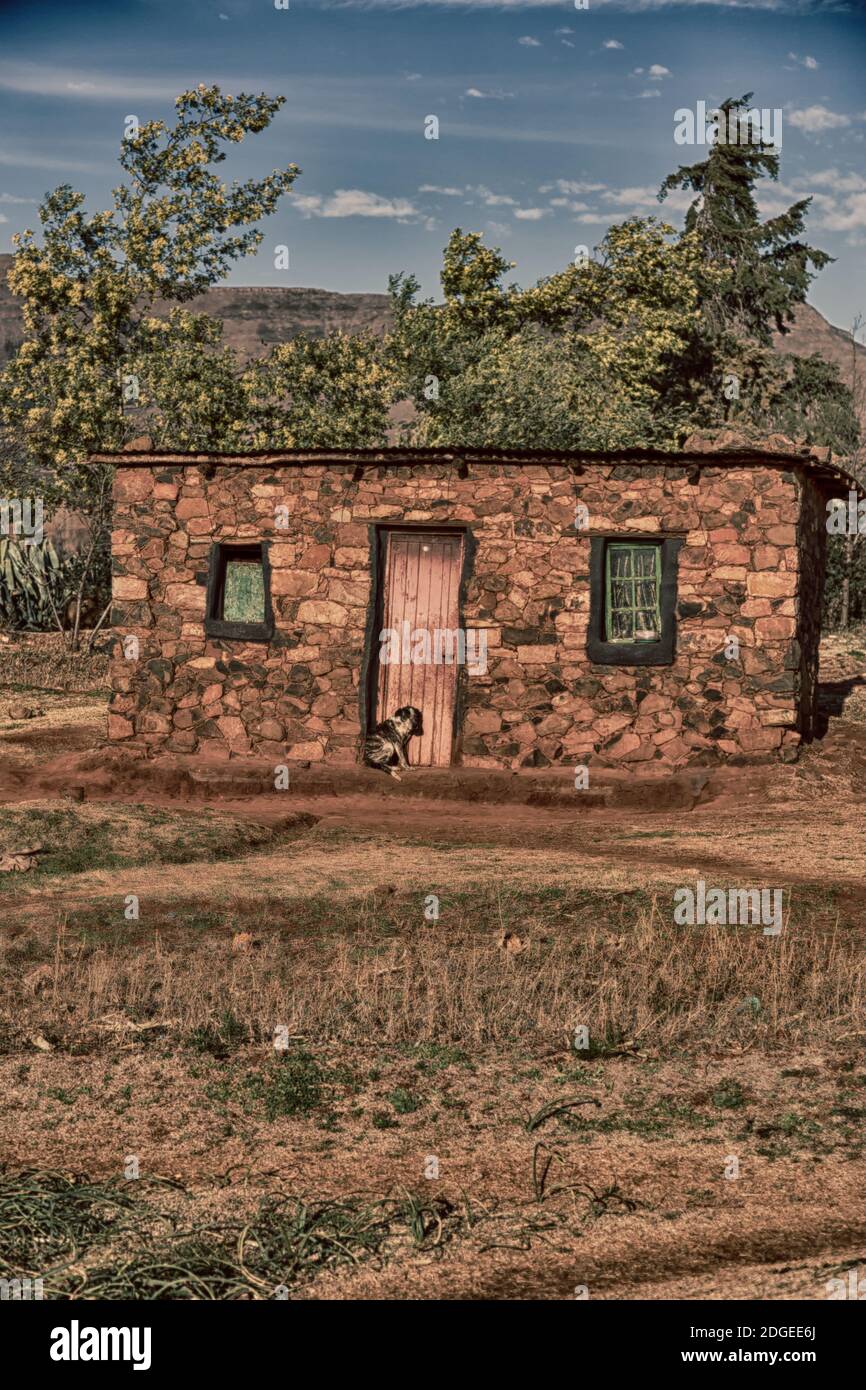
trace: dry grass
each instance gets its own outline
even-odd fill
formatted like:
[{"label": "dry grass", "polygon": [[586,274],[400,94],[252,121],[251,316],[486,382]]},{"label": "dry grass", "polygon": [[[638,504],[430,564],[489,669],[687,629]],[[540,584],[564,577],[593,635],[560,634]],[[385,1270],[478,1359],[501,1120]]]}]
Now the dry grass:
[{"label": "dry grass", "polygon": [[[789,924],[779,937],[764,937],[758,927],[682,928],[670,922],[670,898],[636,899],[626,915],[613,897],[523,895],[480,898],[463,906],[463,928],[448,930],[389,914],[369,899],[354,906],[333,905],[341,930],[273,932],[239,954],[231,949],[231,933],[204,932],[199,939],[168,943],[157,929],[136,942],[124,940],[124,926],[97,937],[92,931],[57,931],[50,960],[31,935],[7,943],[2,1001],[8,1045],[38,1030],[64,1047],[87,1048],[118,1037],[177,1038],[230,1017],[235,1042],[268,1040],[280,1024],[292,1035],[351,1044],[374,1038],[384,1044],[452,1041],[466,1046],[516,1041],[569,1043],[578,1024],[589,1027],[592,1050],[629,1044],[651,1052],[738,1040],[758,1044],[852,1037],[863,1027],[866,984],[862,947],[842,928],[814,931],[807,920]],[[501,944],[504,929],[521,949],[511,951]]]},{"label": "dry grass", "polygon": [[[85,648],[77,653],[70,652],[61,634],[55,633],[10,633],[0,648],[2,660],[2,682],[0,690],[60,691],[70,693],[108,690],[108,672],[109,658],[105,638],[100,634],[95,645],[100,649],[89,653]],[[85,647],[90,634],[84,631],[82,638]]]}]

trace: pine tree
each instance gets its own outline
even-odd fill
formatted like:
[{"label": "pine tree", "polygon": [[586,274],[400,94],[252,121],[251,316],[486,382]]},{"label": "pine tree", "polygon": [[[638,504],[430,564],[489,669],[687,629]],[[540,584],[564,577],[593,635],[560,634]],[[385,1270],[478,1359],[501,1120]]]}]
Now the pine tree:
[{"label": "pine tree", "polygon": [[802,240],[810,198],[801,199],[777,216],[761,221],[755,197],[755,184],[762,177],[778,180],[780,158],[776,147],[754,137],[754,127],[746,119],[752,92],[738,99],[728,98],[719,108],[721,128],[739,135],[738,143],[716,142],[706,160],[680,168],[664,180],[658,196],[660,202],[674,189],[691,190],[696,196],[685,218],[685,230],[697,232],[705,267],[726,271],[723,281],[708,277],[702,286],[701,303],[703,334],[709,340],[722,341],[730,335],[747,338],[770,347],[772,326],[784,333],[798,303],[803,303],[814,274],[834,259]]}]

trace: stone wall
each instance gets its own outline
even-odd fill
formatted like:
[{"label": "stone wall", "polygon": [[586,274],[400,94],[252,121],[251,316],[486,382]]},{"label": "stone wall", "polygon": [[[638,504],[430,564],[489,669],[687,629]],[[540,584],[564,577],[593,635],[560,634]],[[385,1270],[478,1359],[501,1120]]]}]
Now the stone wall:
[{"label": "stone wall", "polygon": [[[471,528],[476,541],[462,624],[487,629],[489,671],[463,678],[457,758],[474,767],[596,762],[671,767],[693,759],[770,754],[796,746],[810,700],[815,633],[809,616],[806,640],[798,645],[800,492],[814,492],[812,483],[778,465],[586,463],[581,467],[477,463],[463,469],[445,461],[355,468],[345,463],[289,464],[274,459],[211,467],[171,460],[117,467],[114,544],[115,654],[112,664],[111,739],[218,757],[255,753],[281,760],[353,762],[357,759],[377,523],[459,523]],[[594,666],[586,657],[591,535],[680,536],[676,659],[667,667]],[[276,634],[268,645],[209,639],[204,635],[205,585],[213,540],[269,539]],[[138,638],[137,660],[122,656],[122,637]],[[589,509],[588,529],[574,528],[577,503]],[[815,587],[809,580],[808,609],[816,608]]]}]

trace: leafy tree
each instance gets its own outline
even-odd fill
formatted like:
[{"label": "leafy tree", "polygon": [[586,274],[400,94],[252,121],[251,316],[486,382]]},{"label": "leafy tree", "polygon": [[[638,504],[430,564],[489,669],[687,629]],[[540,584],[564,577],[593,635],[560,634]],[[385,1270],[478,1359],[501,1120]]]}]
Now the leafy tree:
[{"label": "leafy tree", "polygon": [[498,251],[483,247],[479,234],[454,230],[445,251],[442,278],[444,303],[416,302],[419,285],[413,276],[394,276],[390,282],[395,328],[388,350],[394,373],[419,414],[412,436],[418,443],[502,443],[549,446],[607,440],[613,445],[672,440],[678,423],[674,413],[660,410],[666,383],[693,334],[697,309],[695,237],[673,237],[673,229],[652,219],[633,219],[610,229],[595,258],[576,263],[526,289],[503,283],[512,266]]},{"label": "leafy tree", "polygon": [[[91,561],[106,553],[103,539],[110,515],[110,489],[100,469],[83,465],[89,451],[119,448],[141,430],[142,412],[161,395],[180,443],[222,443],[219,432],[231,424],[237,393],[209,327],[177,307],[165,327],[157,327],[152,310],[157,299],[181,306],[222,276],[236,259],[253,252],[263,236],[255,224],[272,212],[299,172],[296,166],[227,187],[214,168],[226,159],[225,149],[266,128],[285,98],[223,94],[218,87],[201,86],[176,98],[177,123],[147,122],[121,144],[120,163],[128,179],[113,190],[111,208],[87,215],[83,195],[64,184],[49,195],[40,208],[41,242],[29,231],[16,239],[18,248],[9,277],[10,289],[22,299],[26,339],[0,377],[0,411],[7,426],[22,432],[30,465],[45,470],[48,505],[71,501],[85,514],[92,531]],[[168,387],[171,371],[181,365],[194,372],[196,392],[185,404]],[[223,388],[216,407],[208,387]],[[197,364],[196,344],[209,348]]]},{"label": "leafy tree", "polygon": [[251,364],[240,383],[246,395],[247,438],[253,448],[362,447],[385,443],[389,411],[394,394],[394,380],[381,340],[368,335],[335,334],[318,340],[299,336],[274,348],[265,358]]}]

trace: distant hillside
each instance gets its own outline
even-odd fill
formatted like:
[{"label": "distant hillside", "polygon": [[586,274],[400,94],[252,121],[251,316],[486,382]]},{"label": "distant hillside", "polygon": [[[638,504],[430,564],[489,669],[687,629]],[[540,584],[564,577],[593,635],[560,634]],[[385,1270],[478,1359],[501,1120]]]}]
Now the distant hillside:
[{"label": "distant hillside", "polygon": [[[260,356],[276,343],[288,340],[301,333],[318,338],[336,330],[351,333],[366,331],[381,333],[389,322],[389,300],[385,294],[346,294],[311,288],[241,287],[222,287],[211,289],[185,306],[195,312],[205,312],[223,321],[224,341],[244,357]],[[7,273],[13,258],[3,253],[0,257],[0,362],[9,357],[23,336],[19,304],[7,287]],[[168,314],[168,305],[157,305],[157,312]]]},{"label": "distant hillside", "polygon": [[[209,313],[224,323],[224,341],[244,357],[260,356],[273,345],[302,333],[318,337],[334,331],[382,333],[390,321],[388,296],[375,293],[344,294],[312,288],[224,287],[211,289],[189,303],[193,311]],[[852,345],[850,333],[833,326],[811,305],[800,306],[795,321],[786,335],[774,335],[776,350],[806,357],[814,353],[839,367],[842,380],[851,384]],[[18,303],[7,288],[6,274],[13,257],[0,254],[0,363],[10,356],[23,334]],[[866,383],[866,347],[857,344],[856,353],[861,379]],[[866,434],[866,391],[861,391],[861,424]]]}]

